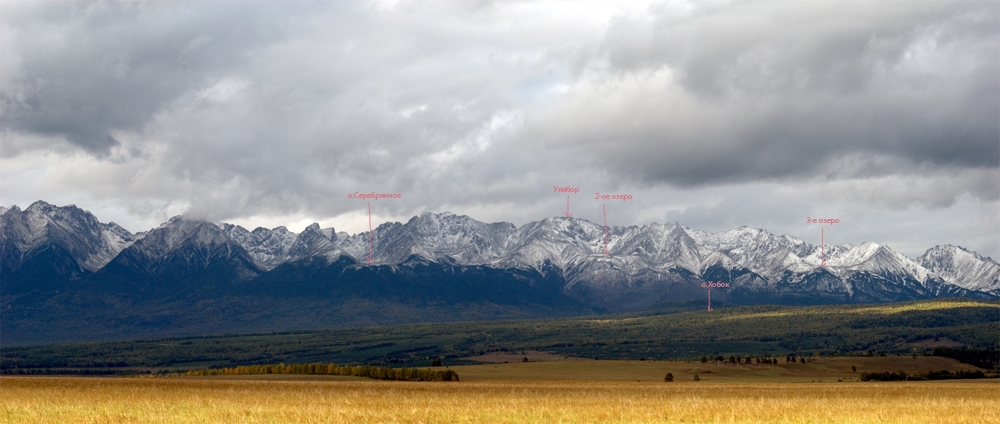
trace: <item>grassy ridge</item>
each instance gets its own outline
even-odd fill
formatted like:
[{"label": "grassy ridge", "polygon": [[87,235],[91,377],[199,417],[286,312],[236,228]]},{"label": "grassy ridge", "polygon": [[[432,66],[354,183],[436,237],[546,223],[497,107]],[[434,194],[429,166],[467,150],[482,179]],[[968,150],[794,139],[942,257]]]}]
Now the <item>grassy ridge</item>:
[{"label": "grassy ridge", "polygon": [[709,354],[770,356],[829,354],[900,354],[923,353],[930,349],[910,343],[942,336],[976,349],[1000,349],[996,335],[1000,333],[1000,302],[956,298],[887,304],[791,307],[785,306],[749,306],[690,311],[694,304],[662,305],[642,313],[557,319],[405,325],[284,333],[169,338],[9,348],[2,349],[1,368],[103,368],[140,367],[177,371],[197,368],[282,363],[326,363],[421,366],[429,366],[432,358],[444,357],[446,364],[462,364],[461,358],[489,351],[545,350],[571,356],[598,359],[687,359]]}]

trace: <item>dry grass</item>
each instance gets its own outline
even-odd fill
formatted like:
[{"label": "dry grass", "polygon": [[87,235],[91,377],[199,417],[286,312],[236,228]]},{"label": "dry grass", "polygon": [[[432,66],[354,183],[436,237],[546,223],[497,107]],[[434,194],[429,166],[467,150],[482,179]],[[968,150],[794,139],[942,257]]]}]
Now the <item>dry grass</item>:
[{"label": "dry grass", "polygon": [[616,382],[481,382],[439,383],[367,381],[268,381],[213,379],[179,379],[37,378],[0,378],[0,421],[7,423],[480,423],[642,423],[666,422],[759,423],[998,423],[1000,386],[996,380],[929,382],[865,383],[764,383],[754,384],[695,382],[656,383]]}]

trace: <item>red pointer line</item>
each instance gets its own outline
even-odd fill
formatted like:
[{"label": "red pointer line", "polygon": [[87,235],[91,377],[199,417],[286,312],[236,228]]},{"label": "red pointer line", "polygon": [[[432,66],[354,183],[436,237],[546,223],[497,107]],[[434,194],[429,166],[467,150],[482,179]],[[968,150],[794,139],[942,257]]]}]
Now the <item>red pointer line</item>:
[{"label": "red pointer line", "polygon": [[604,251],[605,254],[608,254],[607,246],[608,240],[607,234],[606,213],[604,204],[602,204],[602,211],[604,214],[604,221],[606,234],[605,235],[605,241],[606,243]]},{"label": "red pointer line", "polygon": [[370,264],[373,260],[373,255],[372,236],[371,221],[370,206],[370,202],[368,202],[369,221],[370,229],[370,254],[368,260]]},{"label": "red pointer line", "polygon": [[569,196],[567,196],[567,209],[565,213],[565,214],[567,217],[571,217],[572,215],[573,214],[569,213]]},{"label": "red pointer line", "polygon": [[821,228],[821,266],[825,266],[824,241],[824,237],[823,228]]}]

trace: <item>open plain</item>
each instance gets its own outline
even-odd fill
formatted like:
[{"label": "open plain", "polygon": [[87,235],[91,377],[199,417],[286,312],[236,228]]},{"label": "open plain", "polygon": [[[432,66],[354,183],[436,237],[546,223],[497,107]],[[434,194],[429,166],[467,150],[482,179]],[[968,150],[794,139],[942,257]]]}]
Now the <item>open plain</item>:
[{"label": "open plain", "polygon": [[[188,378],[0,377],[0,422],[9,423],[545,423],[1000,423],[1000,382],[996,379],[903,382],[866,382],[846,381],[852,361],[860,368],[903,367],[968,367],[946,358],[900,358],[838,358],[777,367],[735,366],[667,361],[554,361],[453,367],[464,379],[460,382],[407,382],[367,380],[355,377],[278,375]],[[663,382],[665,371],[675,374],[675,382]],[[694,370],[703,378],[693,381]]]}]

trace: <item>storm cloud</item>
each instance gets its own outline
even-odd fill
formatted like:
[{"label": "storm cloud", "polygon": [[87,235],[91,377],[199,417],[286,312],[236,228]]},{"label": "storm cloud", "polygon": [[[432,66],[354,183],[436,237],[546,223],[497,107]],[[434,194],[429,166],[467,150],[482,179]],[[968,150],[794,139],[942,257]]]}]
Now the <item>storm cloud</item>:
[{"label": "storm cloud", "polygon": [[423,211],[452,211],[481,219],[521,223],[563,213],[566,197],[552,193],[553,185],[580,187],[581,193],[570,198],[575,216],[599,221],[603,212],[593,193],[630,193],[635,201],[610,206],[609,224],[624,225],[673,220],[707,231],[749,225],[809,238],[813,228],[801,225],[806,216],[833,215],[843,221],[839,242],[881,241],[913,256],[938,243],[959,244],[997,257],[1000,226],[1000,5],[993,2],[408,2],[5,2],[0,7],[0,144],[3,204],[25,205],[37,199],[77,205],[141,231],[174,214],[253,225],[303,225],[315,221],[353,232],[367,230],[364,203],[346,198],[355,191],[404,194],[402,199],[373,202],[375,220],[403,220]]}]

